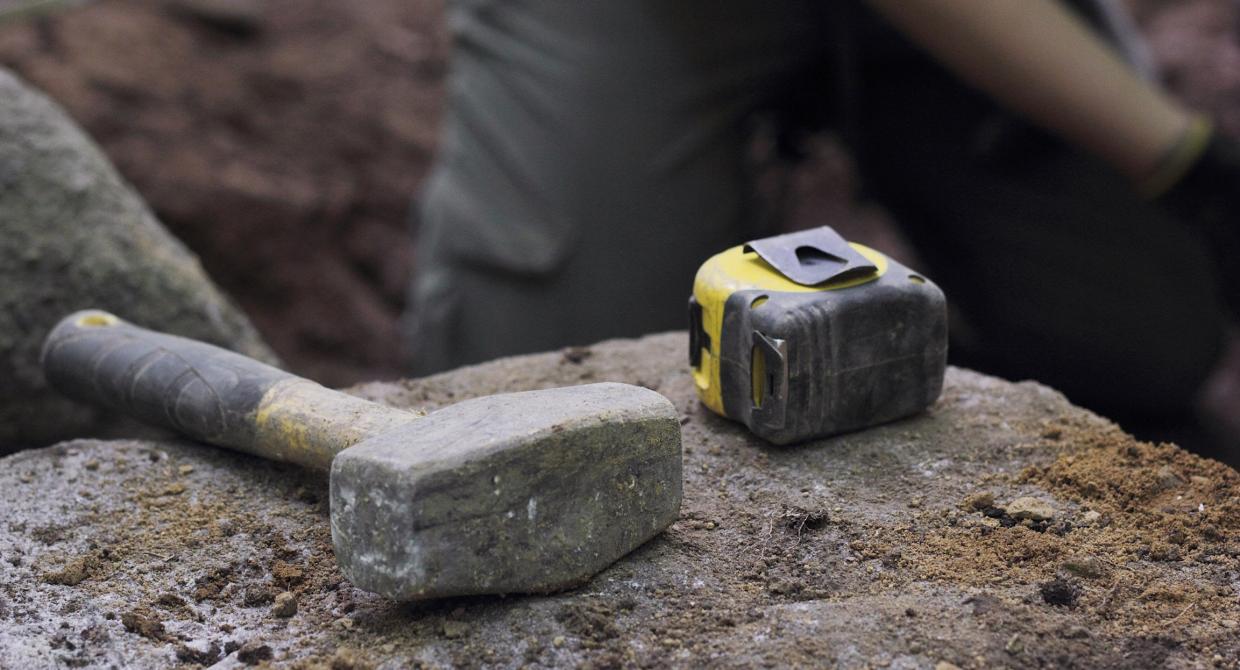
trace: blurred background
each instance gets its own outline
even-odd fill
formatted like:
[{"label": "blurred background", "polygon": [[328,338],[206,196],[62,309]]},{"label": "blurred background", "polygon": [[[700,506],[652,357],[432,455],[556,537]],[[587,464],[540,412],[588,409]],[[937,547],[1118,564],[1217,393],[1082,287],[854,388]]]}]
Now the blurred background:
[{"label": "blurred background", "polygon": [[[408,220],[409,206],[434,156],[448,48],[440,0],[99,0],[84,3],[0,0],[0,62],[57,100],[90,133],[171,230],[200,255],[208,272],[242,307],[292,370],[330,385],[401,376],[403,358],[399,325],[416,242]],[[1226,132],[1240,135],[1240,7],[1232,0],[1128,0],[1163,77],[1173,92],[1216,117]],[[830,136],[815,139],[804,164],[761,183],[787,185],[788,228],[830,224],[850,237],[917,263],[880,209],[854,207],[855,182],[849,157]],[[767,150],[757,142],[756,161]]]}]

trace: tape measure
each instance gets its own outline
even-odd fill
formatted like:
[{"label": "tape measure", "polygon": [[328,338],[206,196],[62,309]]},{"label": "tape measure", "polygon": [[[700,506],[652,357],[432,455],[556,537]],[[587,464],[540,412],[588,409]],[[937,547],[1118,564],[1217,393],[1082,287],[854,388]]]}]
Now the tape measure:
[{"label": "tape measure", "polygon": [[715,255],[700,266],[690,300],[690,363],[699,398],[712,411],[745,424],[753,433],[773,443],[784,444],[860,429],[917,413],[933,403],[941,392],[948,350],[945,295],[931,281],[871,248],[848,242],[827,226],[749,242]]}]

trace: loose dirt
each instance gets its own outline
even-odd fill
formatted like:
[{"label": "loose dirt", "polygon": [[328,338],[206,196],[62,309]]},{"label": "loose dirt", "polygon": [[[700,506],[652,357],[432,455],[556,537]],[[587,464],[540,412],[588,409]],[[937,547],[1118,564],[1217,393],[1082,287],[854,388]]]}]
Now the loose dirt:
[{"label": "loose dirt", "polygon": [[[611,667],[836,665],[842,667],[1169,667],[1240,668],[1240,474],[1170,446],[1137,443],[1109,422],[1070,406],[1059,394],[1032,383],[1012,384],[953,368],[941,401],[926,415],[844,437],[788,448],[770,447],[700,407],[683,368],[683,333],[490,363],[424,380],[356,387],[352,392],[398,406],[427,410],[479,394],[607,380],[642,384],[666,394],[683,413],[685,502],[673,528],[574,591],[543,597],[487,597],[398,605],[358,590],[340,577],[332,556],[323,476],[180,442],[75,442],[7,457],[0,465],[0,502],[8,511],[0,543],[0,666],[125,664],[147,666],[267,663],[277,667]],[[296,612],[285,618],[275,608],[283,592],[296,601]]]}]

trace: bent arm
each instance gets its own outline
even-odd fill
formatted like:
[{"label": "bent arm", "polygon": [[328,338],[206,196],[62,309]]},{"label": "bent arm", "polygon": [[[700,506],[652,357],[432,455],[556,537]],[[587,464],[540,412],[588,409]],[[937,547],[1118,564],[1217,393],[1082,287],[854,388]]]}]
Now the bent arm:
[{"label": "bent arm", "polygon": [[1024,116],[1105,159],[1136,182],[1146,182],[1159,171],[1167,156],[1175,151],[1193,124],[1193,115],[1155,87],[1139,79],[1123,61],[1068,10],[1053,0],[867,0],[880,14],[964,80]]}]

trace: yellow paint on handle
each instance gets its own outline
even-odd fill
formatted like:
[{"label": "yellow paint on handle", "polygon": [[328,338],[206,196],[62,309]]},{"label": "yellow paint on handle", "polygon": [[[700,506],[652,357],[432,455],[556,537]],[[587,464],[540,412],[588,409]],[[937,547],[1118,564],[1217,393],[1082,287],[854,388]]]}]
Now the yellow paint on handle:
[{"label": "yellow paint on handle", "polygon": [[256,430],[252,453],[323,470],[329,469],[332,460],[337,453],[368,438],[418,420],[419,414],[389,407],[326,388],[309,380],[294,378],[279,382],[265,393],[259,404],[255,419]]},{"label": "yellow paint on handle", "polygon": [[111,326],[120,322],[119,318],[112,314],[100,311],[84,314],[76,320],[76,325],[80,327],[91,327],[89,328]]}]

